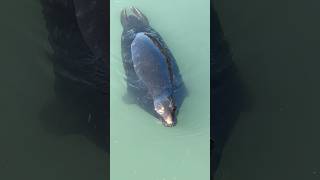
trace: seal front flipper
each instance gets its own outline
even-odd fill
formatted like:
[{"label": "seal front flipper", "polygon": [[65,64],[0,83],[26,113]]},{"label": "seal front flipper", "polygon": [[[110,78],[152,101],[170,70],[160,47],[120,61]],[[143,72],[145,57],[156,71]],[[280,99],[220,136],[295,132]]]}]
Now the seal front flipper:
[{"label": "seal front flipper", "polygon": [[126,93],[126,94],[122,96],[123,103],[124,102],[127,104],[135,104],[135,98],[131,95],[128,93]]}]

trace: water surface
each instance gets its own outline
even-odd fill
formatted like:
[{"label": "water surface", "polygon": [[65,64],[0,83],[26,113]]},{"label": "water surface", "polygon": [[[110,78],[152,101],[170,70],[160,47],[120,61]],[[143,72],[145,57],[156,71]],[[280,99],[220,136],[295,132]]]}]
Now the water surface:
[{"label": "water surface", "polygon": [[[111,24],[110,77],[111,130],[111,162],[111,179],[156,180],[182,180],[209,179],[210,160],[209,156],[210,114],[210,71],[209,67],[210,49],[210,23],[209,0],[193,1],[180,0],[176,1],[153,1],[137,0],[133,1],[125,0],[111,0],[111,7],[110,18]],[[122,29],[120,21],[120,13],[122,9],[131,5],[137,6],[149,19],[150,23],[161,35],[166,42],[175,57],[183,78],[190,94],[185,100],[179,112],[177,126],[173,128],[166,128],[154,118],[136,105],[128,105],[121,100],[126,91],[126,85],[124,79],[124,71],[122,65],[120,43]]]},{"label": "water surface", "polygon": [[[1,27],[0,32],[1,39],[0,46],[0,52],[1,56],[0,63],[0,138],[1,145],[0,152],[0,179],[44,179],[48,180],[67,179],[87,180],[88,179],[106,179],[106,163],[104,151],[100,149],[92,142],[82,135],[78,134],[59,135],[48,130],[44,125],[48,117],[53,117],[57,114],[62,114],[60,121],[77,121],[77,112],[63,111],[57,106],[62,103],[57,101],[53,89],[54,76],[51,62],[47,59],[46,51],[50,49],[47,39],[47,34],[39,2],[35,0],[23,1],[1,1],[0,12]],[[53,130],[59,131],[58,127],[52,127]]]},{"label": "water surface", "polygon": [[320,173],[320,146],[319,141],[320,133],[319,128],[320,124],[319,117],[319,92],[320,88],[319,81],[319,31],[320,27],[318,22],[320,1],[284,1],[246,0],[242,1],[230,0],[217,1],[217,8],[226,34],[234,51],[235,61],[251,95],[254,99],[251,109],[247,112],[242,114],[226,147],[220,168],[217,175],[216,180],[266,180],[275,179],[308,180],[319,179]]}]

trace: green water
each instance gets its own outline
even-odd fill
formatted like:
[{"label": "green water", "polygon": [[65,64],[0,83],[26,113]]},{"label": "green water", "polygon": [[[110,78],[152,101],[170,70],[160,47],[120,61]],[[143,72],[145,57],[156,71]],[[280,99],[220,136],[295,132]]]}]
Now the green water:
[{"label": "green water", "polygon": [[92,142],[82,135],[78,134],[58,135],[52,132],[60,130],[56,127],[52,127],[52,131],[48,131],[44,126],[49,117],[53,117],[57,114],[63,114],[61,121],[77,121],[77,112],[70,112],[70,108],[66,111],[61,110],[62,103],[57,101],[53,88],[54,75],[51,62],[49,61],[45,52],[49,49],[46,29],[39,2],[36,0],[20,1],[16,0],[1,1],[0,12],[0,17],[1,23],[0,34],[1,38],[0,45],[0,52],[1,56],[0,63],[0,140],[1,144],[0,153],[0,179],[4,180],[27,179],[41,180],[74,179],[80,180],[97,179],[106,179],[106,160],[104,151],[100,149]]},{"label": "green water", "polygon": [[220,168],[217,174],[216,180],[318,180],[320,176],[320,145],[319,141],[320,133],[319,128],[320,124],[319,117],[319,94],[320,90],[319,81],[319,33],[320,27],[318,22],[319,16],[319,1],[313,0],[309,1],[247,0],[240,1],[234,0],[222,0],[217,2],[217,9],[227,37],[233,49],[235,61],[253,99],[252,106],[248,111],[242,114],[225,149]]},{"label": "green water", "polygon": [[[110,94],[111,156],[111,180],[182,180],[209,179],[209,167],[210,160],[209,156],[210,112],[210,71],[209,67],[210,49],[210,22],[209,0],[193,1],[178,0],[174,1],[167,0],[163,1],[129,0],[111,0],[110,17],[111,24],[110,75]],[[148,17],[151,24],[162,36],[174,55],[190,95],[185,100],[179,113],[177,126],[173,128],[165,128],[150,115],[136,105],[127,105],[121,100],[126,90],[126,85],[124,79],[124,71],[122,65],[120,43],[122,28],[120,22],[120,9],[132,5],[136,6]]]}]

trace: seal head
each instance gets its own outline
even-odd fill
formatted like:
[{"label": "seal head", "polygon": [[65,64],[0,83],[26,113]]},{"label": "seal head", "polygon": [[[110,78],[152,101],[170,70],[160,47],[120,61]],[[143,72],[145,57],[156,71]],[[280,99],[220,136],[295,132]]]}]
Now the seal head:
[{"label": "seal head", "polygon": [[173,98],[170,96],[160,96],[162,97],[155,98],[154,101],[154,109],[159,116],[164,126],[168,127],[172,127],[176,125],[177,121],[175,113],[176,109]]}]

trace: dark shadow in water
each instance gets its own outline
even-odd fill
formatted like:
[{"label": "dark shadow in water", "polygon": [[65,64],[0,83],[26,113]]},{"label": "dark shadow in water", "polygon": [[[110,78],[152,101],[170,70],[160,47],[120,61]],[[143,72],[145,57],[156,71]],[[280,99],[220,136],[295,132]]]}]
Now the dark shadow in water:
[{"label": "dark shadow in water", "polygon": [[[92,140],[99,146],[108,151],[109,137],[109,116],[107,107],[109,103],[107,99],[108,94],[107,81],[107,72],[106,59],[102,53],[95,54],[90,46],[84,39],[83,32],[87,32],[80,28],[78,24],[78,16],[80,12],[76,12],[74,3],[79,1],[67,0],[41,0],[41,3],[48,33],[48,39],[53,51],[49,53],[49,57],[52,61],[55,75],[55,91],[56,97],[44,107],[40,115],[44,120],[43,125],[49,131],[59,135],[74,133],[79,133],[85,135]],[[103,41],[104,36],[100,37]]]},{"label": "dark shadow in water", "polygon": [[47,131],[56,135],[80,134],[84,135],[100,147],[106,150],[108,144],[109,138],[107,135],[108,126],[106,125],[107,119],[106,111],[104,107],[106,107],[100,99],[105,99],[101,94],[89,91],[79,84],[72,83],[66,79],[61,79],[58,77],[56,77],[55,87],[55,92],[56,96],[49,101],[43,108],[40,112],[40,118],[44,127]]},{"label": "dark shadow in water", "polygon": [[213,176],[218,167],[222,155],[223,149],[241,112],[250,109],[251,98],[241,77],[236,65],[233,61],[231,47],[225,37],[219,21],[218,14],[212,10],[212,24],[211,22],[213,39],[211,41],[211,82],[212,86],[211,97],[211,110],[213,118],[211,122],[211,154],[211,162],[213,163],[212,168],[213,169],[211,175]]}]

